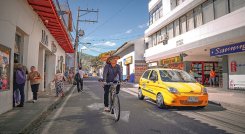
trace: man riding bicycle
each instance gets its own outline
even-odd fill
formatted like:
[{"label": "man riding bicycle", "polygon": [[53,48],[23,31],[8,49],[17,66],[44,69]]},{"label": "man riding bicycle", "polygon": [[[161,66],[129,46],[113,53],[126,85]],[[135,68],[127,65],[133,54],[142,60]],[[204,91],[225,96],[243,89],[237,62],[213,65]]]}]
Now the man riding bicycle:
[{"label": "man riding bicycle", "polygon": [[[107,59],[106,64],[103,71],[103,81],[107,83],[111,82],[118,83],[116,82],[121,82],[122,78],[121,73],[120,65],[117,64],[117,61],[115,56],[112,56]],[[109,95],[110,85],[104,85],[104,107],[105,105],[104,111],[109,112],[110,112],[110,109],[108,107],[108,99]],[[120,85],[118,84],[116,88],[116,93],[118,94],[120,89]]]}]

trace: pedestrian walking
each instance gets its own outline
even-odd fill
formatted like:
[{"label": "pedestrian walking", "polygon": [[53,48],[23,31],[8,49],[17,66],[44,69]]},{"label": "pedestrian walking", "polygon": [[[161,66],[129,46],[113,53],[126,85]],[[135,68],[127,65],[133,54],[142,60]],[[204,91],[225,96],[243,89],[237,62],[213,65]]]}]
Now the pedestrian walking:
[{"label": "pedestrian walking", "polygon": [[34,104],[37,100],[37,94],[39,89],[39,85],[41,81],[42,78],[41,77],[40,73],[37,71],[35,66],[32,66],[31,69],[31,71],[28,75],[28,80],[30,80],[31,87],[33,94],[33,102]]},{"label": "pedestrian walking", "polygon": [[81,67],[79,67],[79,69],[75,76],[76,84],[77,84],[77,88],[78,92],[82,91],[83,89],[83,75],[84,73]]},{"label": "pedestrian walking", "polygon": [[64,81],[63,83],[64,79],[64,75],[60,72],[62,71],[57,70],[57,72],[54,77],[54,80],[53,81],[55,82],[56,96],[57,97],[61,94],[62,97],[64,97],[64,92],[63,91],[64,85]]},{"label": "pedestrian walking", "polygon": [[214,86],[213,87],[215,86],[215,80],[216,74],[214,70],[215,69],[211,69],[210,74],[210,86]]},{"label": "pedestrian walking", "polygon": [[23,107],[24,105],[25,97],[24,90],[26,79],[26,72],[24,70],[23,66],[20,64],[16,64],[17,68],[14,71],[14,80],[13,78],[14,82],[13,80],[14,87],[13,87],[14,89],[13,102],[14,100],[13,105],[14,107],[17,102],[18,104],[19,96],[20,94],[20,101],[18,105],[16,106],[19,107]]}]

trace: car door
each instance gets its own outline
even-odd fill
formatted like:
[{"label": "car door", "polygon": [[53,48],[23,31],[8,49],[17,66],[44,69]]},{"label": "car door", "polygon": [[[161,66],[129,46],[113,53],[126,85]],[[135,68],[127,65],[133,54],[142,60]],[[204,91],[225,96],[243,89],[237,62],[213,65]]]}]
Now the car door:
[{"label": "car door", "polygon": [[142,76],[140,80],[140,86],[142,90],[142,94],[145,96],[149,97],[150,94],[148,92],[149,76],[149,75],[151,71],[152,70],[149,70],[145,71],[145,72]]},{"label": "car door", "polygon": [[148,91],[150,94],[150,98],[154,100],[156,99],[156,94],[158,90],[159,86],[158,77],[159,79],[158,74],[156,70],[152,70],[149,76]]}]

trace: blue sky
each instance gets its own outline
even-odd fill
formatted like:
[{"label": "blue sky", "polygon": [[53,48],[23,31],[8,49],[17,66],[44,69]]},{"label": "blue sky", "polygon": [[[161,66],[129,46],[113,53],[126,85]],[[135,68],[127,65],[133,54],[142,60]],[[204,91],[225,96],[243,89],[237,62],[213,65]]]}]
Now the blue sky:
[{"label": "blue sky", "polygon": [[[73,20],[75,25],[76,23],[78,5],[82,9],[92,9],[99,10],[98,19],[98,23],[86,23],[80,22],[79,28],[85,30],[85,37],[80,38],[80,42],[87,43],[91,43],[90,45],[86,44],[87,45],[80,45],[78,50],[83,49],[83,52],[92,55],[96,56],[103,52],[106,52],[110,50],[115,50],[125,42],[144,36],[144,32],[147,27],[148,17],[148,0],[69,0],[69,4],[73,14]],[[96,14],[91,13],[81,17],[80,19],[96,19]],[[75,35],[75,32],[72,33]]]}]

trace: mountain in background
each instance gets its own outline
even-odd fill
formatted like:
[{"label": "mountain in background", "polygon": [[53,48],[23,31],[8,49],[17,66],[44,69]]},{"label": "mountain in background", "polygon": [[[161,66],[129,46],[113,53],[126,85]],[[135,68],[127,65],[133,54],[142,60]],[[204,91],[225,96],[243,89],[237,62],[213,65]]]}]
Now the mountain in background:
[{"label": "mountain in background", "polygon": [[83,70],[90,71],[92,66],[91,60],[95,58],[96,57],[88,54],[83,53],[79,53],[81,64],[82,62]]}]

